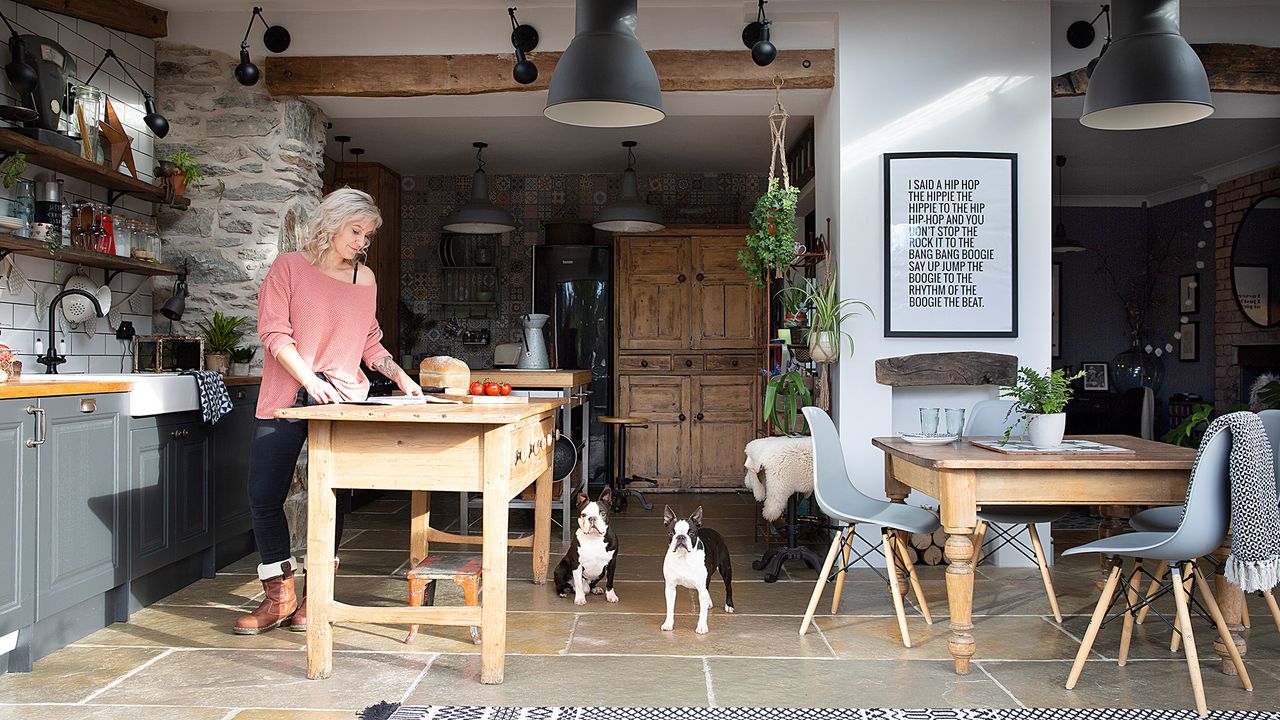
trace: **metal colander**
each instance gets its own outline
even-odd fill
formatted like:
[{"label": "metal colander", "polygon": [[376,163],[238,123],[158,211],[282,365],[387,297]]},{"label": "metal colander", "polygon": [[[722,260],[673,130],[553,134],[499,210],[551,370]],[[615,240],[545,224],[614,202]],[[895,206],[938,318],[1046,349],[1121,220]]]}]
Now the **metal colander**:
[{"label": "metal colander", "polygon": [[[69,295],[62,299],[61,309],[65,319],[69,322],[74,323],[84,322],[97,316],[89,299],[81,295]],[[91,280],[87,275],[77,273],[68,277],[62,286],[64,290],[76,289],[84,291],[95,296],[100,286]]]}]

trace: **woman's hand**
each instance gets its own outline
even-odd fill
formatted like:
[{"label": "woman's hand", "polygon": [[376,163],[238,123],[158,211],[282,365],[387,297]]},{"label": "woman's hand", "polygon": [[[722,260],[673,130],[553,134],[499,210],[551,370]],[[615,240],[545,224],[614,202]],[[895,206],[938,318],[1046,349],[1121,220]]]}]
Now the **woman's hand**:
[{"label": "woman's hand", "polygon": [[422,391],[419,385],[415,382],[405,373],[401,372],[397,378],[396,382],[401,391],[407,396],[418,396],[422,395]]},{"label": "woman's hand", "polygon": [[342,402],[342,399],[337,390],[329,383],[317,377],[315,377],[304,385],[307,392],[316,402],[321,404],[336,403]]}]

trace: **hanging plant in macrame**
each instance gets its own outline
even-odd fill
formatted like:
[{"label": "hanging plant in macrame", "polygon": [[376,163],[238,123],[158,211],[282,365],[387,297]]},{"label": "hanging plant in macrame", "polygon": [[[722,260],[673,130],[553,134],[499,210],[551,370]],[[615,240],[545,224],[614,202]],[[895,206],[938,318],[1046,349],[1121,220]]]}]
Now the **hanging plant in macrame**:
[{"label": "hanging plant in macrame", "polygon": [[[781,80],[775,80],[775,104],[769,116],[769,122],[772,142],[768,185],[765,193],[758,199],[750,219],[751,232],[746,236],[747,249],[739,252],[739,260],[757,285],[764,287],[771,272],[779,277],[783,269],[791,265],[795,258],[795,213],[799,190],[790,184],[785,154],[785,131],[788,114],[780,100]],[[779,165],[781,170],[781,180],[774,173]]]}]

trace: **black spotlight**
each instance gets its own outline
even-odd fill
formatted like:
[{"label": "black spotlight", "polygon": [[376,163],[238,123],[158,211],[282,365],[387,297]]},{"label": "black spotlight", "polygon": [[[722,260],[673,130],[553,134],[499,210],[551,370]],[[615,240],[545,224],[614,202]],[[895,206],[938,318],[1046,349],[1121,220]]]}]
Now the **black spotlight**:
[{"label": "black spotlight", "polygon": [[241,44],[239,64],[235,67],[234,76],[239,83],[246,86],[253,86],[258,82],[261,76],[260,69],[250,60],[248,39],[255,18],[261,21],[266,28],[263,37],[263,44],[270,52],[277,53],[283,52],[288,49],[291,39],[289,32],[284,27],[277,25],[268,25],[263,17],[261,7],[254,7],[249,24]]},{"label": "black spotlight", "polygon": [[144,92],[144,106],[146,113],[144,116],[144,122],[152,131],[155,136],[159,138],[163,138],[169,133],[169,123],[165,117],[157,112],[154,98]]},{"label": "black spotlight", "polygon": [[25,44],[6,17],[0,14],[0,18],[8,28],[11,34],[9,44],[11,56],[10,61],[5,67],[5,73],[11,85],[20,95],[24,95],[32,91],[38,83],[38,72],[27,62]]},{"label": "black spotlight", "polygon": [[745,26],[742,33],[742,40],[745,46],[751,49],[751,55],[754,63],[762,67],[769,65],[775,60],[777,53],[777,48],[770,40],[770,30],[771,22],[765,15],[764,6],[768,0],[758,0],[758,15],[757,20]]},{"label": "black spotlight", "polygon": [[[144,122],[157,138],[164,138],[169,131],[169,124],[166,118],[157,112],[154,98],[136,80],[129,71],[128,67],[122,62],[112,49],[106,48],[103,57],[98,63],[84,84],[89,85],[108,59],[113,59],[144,98],[145,115]],[[69,92],[66,101],[66,112],[71,113],[74,109],[75,95]]]},{"label": "black spotlight", "polygon": [[181,320],[185,310],[185,299],[188,295],[188,290],[186,278],[186,274],[184,273],[179,276],[176,284],[174,294],[164,304],[160,312],[164,317],[173,321]]},{"label": "black spotlight", "polygon": [[1106,16],[1107,24],[1107,33],[1102,47],[1097,56],[1088,63],[1086,73],[1091,76],[1095,67],[1112,42],[1112,35],[1109,4],[1103,4],[1098,14],[1090,21],[1079,20],[1074,22],[1068,27],[1067,34],[1068,44],[1077,49],[1084,49],[1092,45],[1096,37],[1094,25],[1101,17]]},{"label": "black spotlight", "polygon": [[526,58],[526,54],[536,48],[539,40],[539,36],[535,28],[529,25],[519,24],[515,16],[516,7],[507,8],[513,28],[511,36],[511,41],[515,51],[517,61],[513,69],[513,79],[520,84],[530,84],[537,80],[538,73],[536,65]]}]

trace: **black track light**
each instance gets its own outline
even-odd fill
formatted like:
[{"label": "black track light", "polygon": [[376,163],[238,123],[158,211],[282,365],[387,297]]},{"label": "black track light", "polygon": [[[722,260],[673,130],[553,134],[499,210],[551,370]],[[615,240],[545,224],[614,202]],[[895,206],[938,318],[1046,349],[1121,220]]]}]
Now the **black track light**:
[{"label": "black track light", "polygon": [[11,34],[9,39],[10,61],[5,67],[5,73],[11,85],[21,96],[31,92],[38,85],[38,72],[27,62],[25,43],[4,15],[0,13],[0,18],[8,28]]},{"label": "black track light", "polygon": [[144,116],[144,122],[157,138],[163,138],[169,133],[169,123],[165,117],[157,112],[154,99],[149,95],[144,93],[144,106],[146,114]]},{"label": "black track light", "polygon": [[263,44],[270,52],[279,53],[287,50],[292,39],[287,29],[278,25],[268,25],[263,17],[261,7],[254,7],[249,24],[241,44],[239,62],[234,71],[234,75],[238,83],[247,86],[253,86],[258,82],[261,76],[261,70],[250,60],[248,39],[255,18],[261,21],[266,28],[263,37]]},{"label": "black track light", "polygon": [[[108,59],[113,59],[124,72],[129,80],[144,98],[144,122],[157,138],[163,138],[169,133],[169,123],[165,117],[157,112],[156,106],[153,96],[139,84],[129,71],[128,67],[123,63],[112,49],[106,48],[103,57],[83,84],[89,85]],[[74,109],[75,97],[74,93],[68,92],[66,100],[66,112],[71,113]]]},{"label": "black track light", "polygon": [[751,55],[754,63],[762,67],[769,65],[777,58],[777,48],[770,40],[770,32],[771,22],[765,15],[764,6],[768,0],[758,0],[758,13],[757,20],[745,26],[742,33],[742,40],[745,46],[751,49]]},{"label": "black track light", "polygon": [[517,61],[513,69],[513,79],[520,84],[530,84],[537,80],[538,73],[536,65],[526,58],[526,54],[536,48],[539,40],[539,36],[535,28],[529,25],[519,24],[515,16],[516,8],[512,7],[508,11],[512,26],[511,41],[514,48]]}]

